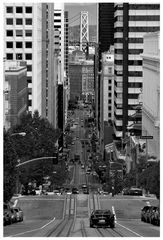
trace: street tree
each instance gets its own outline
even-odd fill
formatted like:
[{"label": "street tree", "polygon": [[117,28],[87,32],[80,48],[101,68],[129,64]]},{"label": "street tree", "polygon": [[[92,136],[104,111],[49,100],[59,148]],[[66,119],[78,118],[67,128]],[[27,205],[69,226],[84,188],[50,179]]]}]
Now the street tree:
[{"label": "street tree", "polygon": [[10,200],[16,189],[16,175],[17,171],[15,165],[16,167],[18,157],[15,151],[13,142],[9,134],[5,129],[4,132],[4,143],[3,147],[4,151],[4,157],[3,161],[4,171],[4,176],[3,180],[4,186],[3,191],[4,189],[4,201],[6,202]]}]

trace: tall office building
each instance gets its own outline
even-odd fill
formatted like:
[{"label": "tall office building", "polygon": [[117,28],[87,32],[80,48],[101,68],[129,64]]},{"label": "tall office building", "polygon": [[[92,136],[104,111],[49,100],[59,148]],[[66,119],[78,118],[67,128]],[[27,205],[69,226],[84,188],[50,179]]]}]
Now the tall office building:
[{"label": "tall office building", "polygon": [[43,3],[42,6],[42,116],[47,118],[54,128],[57,128],[57,77],[55,73],[57,71],[57,67],[55,59],[54,46],[54,4],[52,3]]},{"label": "tall office building", "polygon": [[33,113],[37,109],[41,115],[42,111],[41,104],[42,98],[41,96],[42,92],[42,3],[22,3],[16,2],[18,3],[4,3],[4,57],[8,60],[22,60],[27,62],[27,71],[28,93],[28,110]]},{"label": "tall office building", "polygon": [[94,75],[96,76],[95,83],[95,88],[96,116],[96,120],[99,133],[100,132],[102,128],[103,122],[103,110],[102,112],[103,106],[103,96],[102,98],[103,86],[101,82],[100,83],[101,76],[96,74],[99,72],[99,74],[100,73],[102,69],[101,63],[102,53],[108,51],[110,47],[110,46],[114,44],[114,3],[99,3],[98,5],[97,3],[98,23],[98,27],[97,25],[98,32],[97,30],[98,34],[97,40],[98,38],[98,43],[96,51],[96,55],[97,59],[95,59],[96,64],[95,71],[97,66],[98,70],[98,72]]},{"label": "tall office building", "polygon": [[113,121],[114,113],[114,50],[112,47],[109,51],[102,53],[102,69],[101,80],[103,83],[103,122]]},{"label": "tall office building", "polygon": [[115,4],[115,11],[114,18],[115,16],[114,29],[114,37],[115,59],[115,79],[114,86],[115,84],[114,115],[114,129],[115,137],[119,139],[120,138],[125,137],[127,126],[132,124],[133,122],[132,116],[135,112],[134,107],[138,105],[139,102],[138,97],[143,87],[142,82],[143,73],[142,72],[142,58],[140,55],[143,51],[143,35],[148,32],[154,32],[159,31],[160,25],[160,4],[136,4],[122,3],[120,4]]},{"label": "tall office building", "polygon": [[4,62],[4,92],[3,107],[4,113],[3,111],[4,120],[3,124],[6,130],[7,130],[20,122],[20,117],[26,112],[27,108],[27,96],[28,92],[27,83],[27,70],[26,63],[22,61],[13,61],[9,60]]},{"label": "tall office building", "polygon": [[[148,139],[147,142],[147,148],[148,154],[149,156],[153,156],[159,160],[160,158],[160,34],[159,32],[157,33],[149,33],[144,35],[144,48],[142,56],[143,58],[143,87],[142,98],[143,102],[142,111],[142,135],[145,135],[152,136],[152,139]],[[150,84],[150,89],[149,87]]]}]

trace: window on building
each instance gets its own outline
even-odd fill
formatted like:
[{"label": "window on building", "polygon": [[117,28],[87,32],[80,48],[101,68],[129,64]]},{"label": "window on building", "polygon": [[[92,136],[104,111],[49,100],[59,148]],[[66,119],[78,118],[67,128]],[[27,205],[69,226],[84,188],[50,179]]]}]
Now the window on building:
[{"label": "window on building", "polygon": [[9,37],[13,36],[13,30],[7,30],[6,33],[7,36]]},{"label": "window on building", "polygon": [[111,78],[110,80],[109,78],[109,84],[113,83],[112,82]]},{"label": "window on building", "polygon": [[25,24],[28,25],[32,25],[32,18],[29,18],[25,19]]},{"label": "window on building", "polygon": [[31,96],[32,92],[32,88],[28,88],[28,94],[30,94]]},{"label": "window on building", "polygon": [[111,93],[109,93],[108,96],[111,97]]},{"label": "window on building", "polygon": [[25,36],[28,37],[32,37],[32,30],[25,30]]},{"label": "window on building", "polygon": [[25,47],[28,48],[32,48],[32,42],[25,42]]},{"label": "window on building", "polygon": [[109,98],[108,103],[111,104],[111,99],[110,100]]},{"label": "window on building", "polygon": [[23,43],[21,42],[16,42],[16,48],[22,48],[23,47]]},{"label": "window on building", "polygon": [[13,42],[6,42],[6,48],[13,48]]},{"label": "window on building", "polygon": [[16,25],[23,25],[23,19],[19,18],[17,18],[16,21]]},{"label": "window on building", "polygon": [[111,106],[109,106],[108,109],[111,110]]},{"label": "window on building", "polygon": [[111,91],[112,88],[111,87],[110,85],[108,89]]},{"label": "window on building", "polygon": [[17,53],[16,56],[16,60],[22,60],[23,58],[22,57],[22,53]]},{"label": "window on building", "polygon": [[23,8],[21,7],[16,7],[16,13],[23,13]]},{"label": "window on building", "polygon": [[32,77],[31,76],[27,76],[27,81],[28,83],[32,83]]},{"label": "window on building", "polygon": [[28,106],[32,106],[32,100],[28,100]]},{"label": "window on building", "polygon": [[32,54],[30,53],[26,54],[25,55],[25,59],[28,60],[32,60]]},{"label": "window on building", "polygon": [[32,13],[32,7],[28,7],[30,6],[26,7],[25,8],[25,12],[28,13]]},{"label": "window on building", "polygon": [[109,119],[111,117],[111,113],[109,113],[108,115]]},{"label": "window on building", "polygon": [[13,13],[13,7],[7,6],[6,9],[6,13]]},{"label": "window on building", "polygon": [[6,24],[9,25],[13,25],[13,18],[7,18],[6,20]]},{"label": "window on building", "polygon": [[13,54],[11,53],[7,53],[6,55],[6,59],[9,60],[13,60]]},{"label": "window on building", "polygon": [[27,71],[31,72],[32,70],[32,65],[27,65]]},{"label": "window on building", "polygon": [[18,37],[22,37],[23,35],[23,31],[21,30],[16,30],[16,36]]}]

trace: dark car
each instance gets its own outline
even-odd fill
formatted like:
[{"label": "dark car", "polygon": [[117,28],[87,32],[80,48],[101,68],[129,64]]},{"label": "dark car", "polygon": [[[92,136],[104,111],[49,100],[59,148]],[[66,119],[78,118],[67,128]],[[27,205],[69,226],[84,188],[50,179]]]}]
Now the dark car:
[{"label": "dark car", "polygon": [[11,212],[11,208],[10,208],[9,204],[5,203],[3,205],[3,222],[4,226],[8,224],[11,224],[12,222],[11,216],[12,216]]},{"label": "dark car", "polygon": [[111,212],[113,211],[107,210],[95,210],[91,213],[90,220],[90,227],[99,226],[110,226],[111,228],[115,228],[115,217],[113,213]]},{"label": "dark car", "polygon": [[72,194],[79,194],[79,190],[76,188],[72,188]]},{"label": "dark car", "polygon": [[86,186],[86,188],[83,188],[83,193],[85,194],[89,194],[89,190]]},{"label": "dark car", "polygon": [[13,223],[17,222],[17,213],[12,207],[11,209],[11,223]]},{"label": "dark car", "polygon": [[17,222],[22,221],[23,221],[23,212],[21,208],[19,207],[13,207],[14,211],[16,212],[16,216]]},{"label": "dark car", "polygon": [[150,222],[149,217],[150,219],[150,211],[152,208],[152,206],[144,206],[141,210],[141,221],[148,222]]},{"label": "dark car", "polygon": [[155,225],[160,226],[160,208],[158,207],[153,207],[152,212],[151,210],[150,222]]},{"label": "dark car", "polygon": [[148,210],[147,211],[146,215],[147,213],[147,222],[155,225],[160,225],[160,211],[159,207],[153,206]]},{"label": "dark car", "polygon": [[132,187],[131,189],[130,187],[129,194],[129,195],[136,196],[142,196],[143,194],[143,193],[142,189],[134,187]]}]

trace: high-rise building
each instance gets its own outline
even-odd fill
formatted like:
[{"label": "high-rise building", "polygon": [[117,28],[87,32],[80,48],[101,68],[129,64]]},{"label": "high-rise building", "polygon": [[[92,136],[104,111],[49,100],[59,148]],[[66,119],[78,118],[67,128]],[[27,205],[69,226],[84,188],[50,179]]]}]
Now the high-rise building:
[{"label": "high-rise building", "polygon": [[27,70],[26,63],[22,61],[15,61],[9,60],[11,61],[5,61],[4,64],[4,102],[3,100],[4,108],[4,121],[3,123],[6,130],[7,130],[20,122],[20,118],[22,114],[26,112],[27,108],[27,97],[28,93],[27,82]]},{"label": "high-rise building", "polygon": [[55,73],[57,71],[57,67],[55,59],[54,46],[54,4],[52,3],[42,3],[42,116],[47,118],[54,128],[57,128],[57,77]]},{"label": "high-rise building", "polygon": [[103,83],[103,122],[113,121],[114,113],[114,50],[113,48],[108,51],[103,53],[102,54],[102,67],[101,80]]},{"label": "high-rise building", "polygon": [[22,60],[27,62],[27,71],[28,93],[28,110],[33,113],[37,109],[41,115],[42,111],[41,104],[42,98],[42,45],[42,3],[22,3],[16,2],[18,3],[4,3],[4,57],[8,60]]},{"label": "high-rise building", "polygon": [[114,37],[115,59],[115,95],[114,104],[115,108],[114,123],[114,132],[116,138],[124,138],[126,134],[127,126],[132,124],[133,122],[132,116],[135,112],[134,108],[138,105],[139,102],[138,97],[141,92],[143,86],[142,83],[143,72],[142,69],[142,58],[140,55],[143,51],[143,35],[148,32],[154,32],[159,31],[160,27],[160,4],[137,4],[121,3],[119,4],[115,4],[114,25]]},{"label": "high-rise building", "polygon": [[142,135],[147,136],[152,136],[152,139],[147,139],[147,149],[149,157],[155,157],[158,161],[160,158],[160,33],[149,33],[144,35],[144,48],[142,56],[143,58],[143,83],[142,100],[143,104],[142,109]]}]

